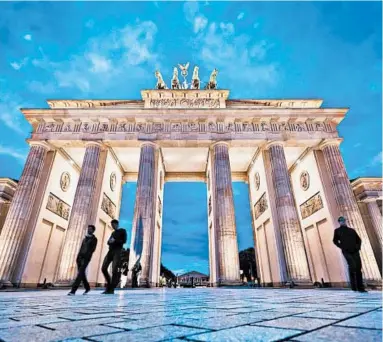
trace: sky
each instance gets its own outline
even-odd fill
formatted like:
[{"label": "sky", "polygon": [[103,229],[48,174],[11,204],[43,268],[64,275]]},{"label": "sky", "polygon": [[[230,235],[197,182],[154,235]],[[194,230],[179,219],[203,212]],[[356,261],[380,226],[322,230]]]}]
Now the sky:
[{"label": "sky", "polygon": [[[350,107],[348,114],[339,126],[340,135],[344,138],[341,149],[350,178],[382,175],[382,3],[376,2],[189,2],[38,2],[12,3],[0,2],[0,177],[20,178],[29,147],[25,141],[32,129],[18,110],[22,107],[47,107],[46,99],[140,99],[140,89],[154,88],[155,84],[154,70],[159,69],[167,82],[171,79],[172,68],[180,62],[200,66],[200,76],[205,82],[213,68],[219,68],[218,87],[230,90],[230,98],[319,98],[324,100],[323,107]],[[207,272],[208,259],[206,189],[204,183],[170,183],[165,185],[163,243],[163,263],[169,268],[178,272],[194,270]],[[233,183],[239,248],[243,249],[253,245],[247,184]],[[130,232],[136,184],[127,182],[124,187],[122,204],[121,221]]]}]

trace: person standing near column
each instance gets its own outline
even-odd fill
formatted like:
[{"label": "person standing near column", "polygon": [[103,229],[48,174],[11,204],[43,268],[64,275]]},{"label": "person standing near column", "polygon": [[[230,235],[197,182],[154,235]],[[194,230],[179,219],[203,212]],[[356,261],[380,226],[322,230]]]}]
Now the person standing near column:
[{"label": "person standing near column", "polygon": [[[118,277],[118,267],[120,266],[122,249],[127,240],[127,234],[125,229],[119,227],[119,221],[115,219],[111,221],[111,225],[114,230],[110,237],[108,241],[109,249],[107,254],[104,259],[102,266],[102,273],[103,273],[107,283],[106,289],[102,294],[114,294],[114,290],[117,285]],[[108,272],[108,267],[112,262],[112,279]]]},{"label": "person standing near column", "polygon": [[341,249],[344,256],[348,264],[351,287],[353,291],[367,292],[364,287],[362,273],[362,264],[359,252],[361,247],[361,240],[359,236],[354,229],[350,228],[347,226],[345,218],[341,216],[338,220],[340,227],[336,229],[335,228],[333,242],[337,247]]},{"label": "person standing near column", "polygon": [[97,246],[97,239],[94,234],[95,230],[95,225],[89,225],[87,231],[86,235],[82,242],[80,250],[77,257],[76,261],[78,268],[78,274],[72,286],[71,290],[67,295],[75,295],[76,291],[82,281],[85,289],[84,295],[90,291],[90,286],[87,280],[86,275],[86,269]]}]

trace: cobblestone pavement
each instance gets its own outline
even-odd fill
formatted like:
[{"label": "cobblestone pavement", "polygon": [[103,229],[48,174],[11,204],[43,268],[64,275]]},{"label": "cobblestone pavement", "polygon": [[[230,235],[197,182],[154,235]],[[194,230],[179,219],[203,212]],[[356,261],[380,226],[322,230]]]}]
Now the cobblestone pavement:
[{"label": "cobblestone pavement", "polygon": [[5,341],[142,341],[146,342],[163,340],[178,341],[276,341],[284,340],[293,341],[330,341],[335,342],[356,341],[360,342],[382,341],[382,294],[376,291],[365,294],[354,293],[346,290],[238,289],[204,289],[167,289],[123,290],[117,291],[115,295],[102,295],[100,291],[93,291],[87,296],[81,295],[81,291],[74,297],[66,296],[66,290],[5,292],[0,292],[0,340]]}]

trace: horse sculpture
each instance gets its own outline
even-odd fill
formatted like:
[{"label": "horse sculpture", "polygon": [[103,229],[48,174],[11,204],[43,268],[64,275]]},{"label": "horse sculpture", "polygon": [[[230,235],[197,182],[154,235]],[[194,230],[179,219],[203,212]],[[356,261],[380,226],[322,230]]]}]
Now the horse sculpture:
[{"label": "horse sculpture", "polygon": [[171,81],[171,88],[174,89],[180,89],[181,87],[180,88],[180,83],[178,77],[178,71],[177,67],[174,67],[172,80]]},{"label": "horse sculpture", "polygon": [[210,76],[208,84],[207,84],[205,89],[217,89],[217,78],[218,70],[215,68],[212,72]]},{"label": "horse sculpture", "polygon": [[192,80],[191,89],[200,89],[200,81],[198,73],[199,69],[199,67],[197,66],[195,66],[193,72]]},{"label": "horse sculpture", "polygon": [[160,71],[157,70],[155,73],[155,75],[157,79],[156,89],[168,89],[166,85],[160,72]]}]

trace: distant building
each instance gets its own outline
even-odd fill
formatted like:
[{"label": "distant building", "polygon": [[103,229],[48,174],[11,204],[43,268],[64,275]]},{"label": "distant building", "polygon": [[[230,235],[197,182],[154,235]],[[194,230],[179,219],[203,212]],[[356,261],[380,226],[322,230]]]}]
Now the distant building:
[{"label": "distant building", "polygon": [[9,208],[15,192],[18,182],[18,181],[13,179],[7,178],[0,178],[0,234],[4,224]]},{"label": "distant building", "polygon": [[178,276],[178,283],[182,286],[193,286],[191,285],[198,286],[207,286],[209,282],[209,276],[205,274],[196,271],[192,271]]}]

